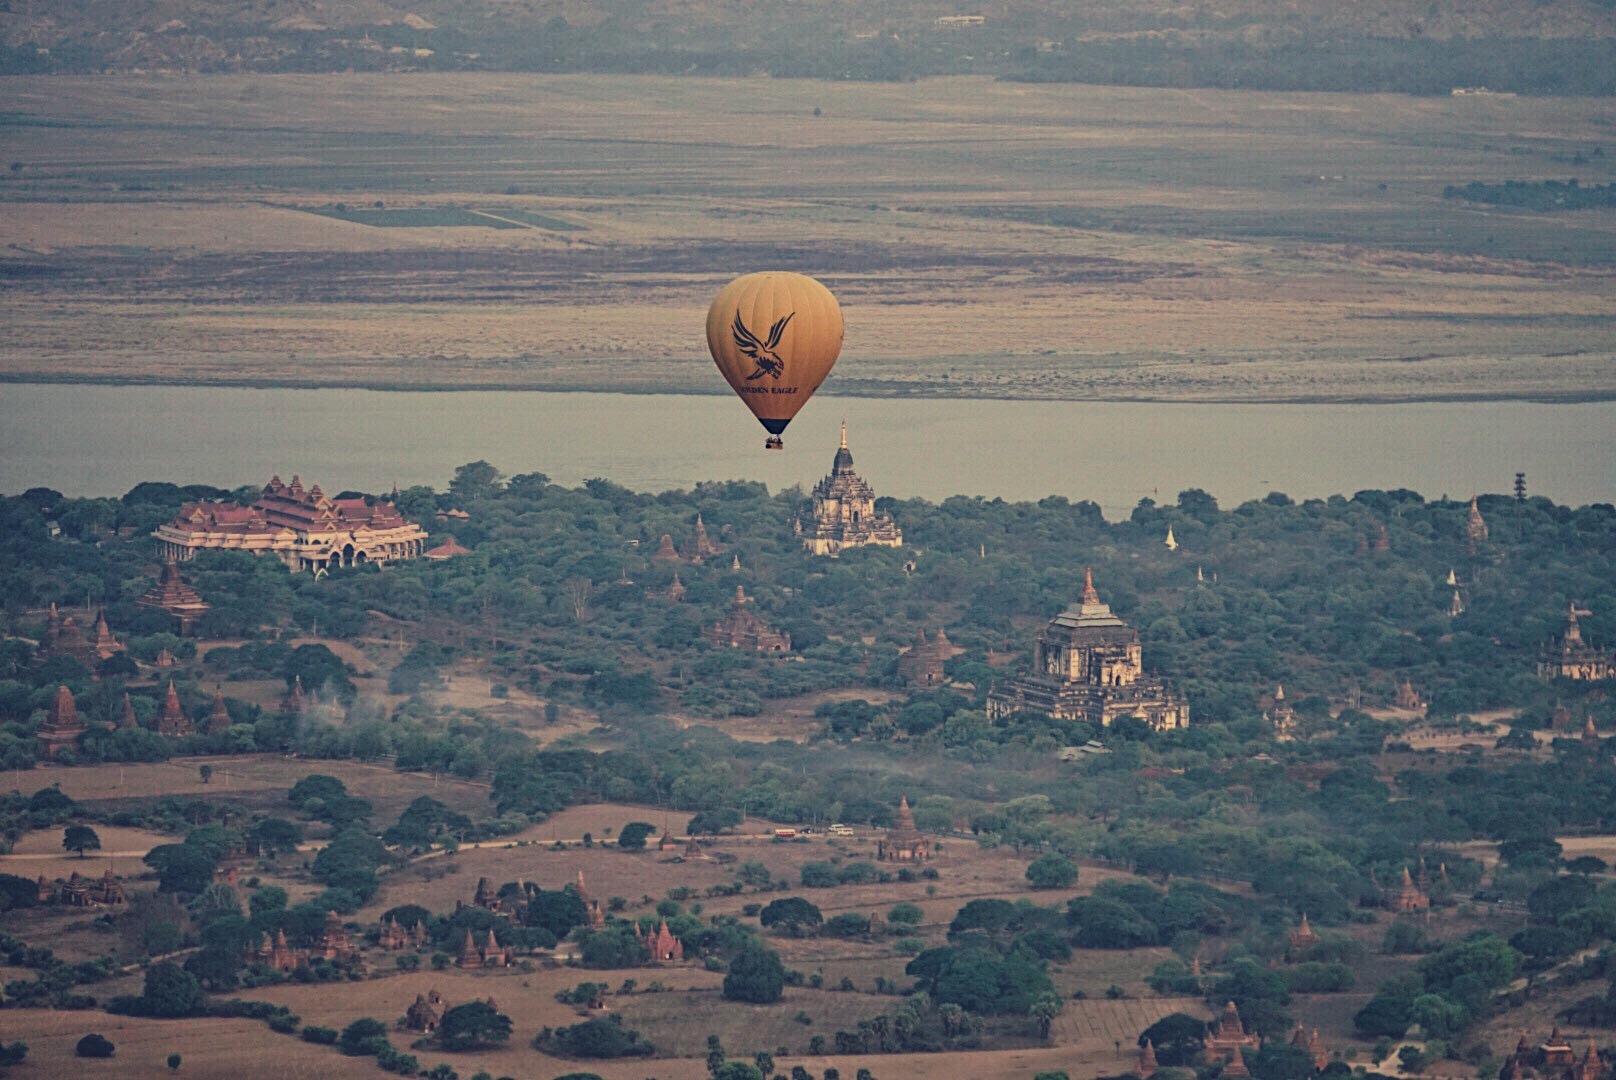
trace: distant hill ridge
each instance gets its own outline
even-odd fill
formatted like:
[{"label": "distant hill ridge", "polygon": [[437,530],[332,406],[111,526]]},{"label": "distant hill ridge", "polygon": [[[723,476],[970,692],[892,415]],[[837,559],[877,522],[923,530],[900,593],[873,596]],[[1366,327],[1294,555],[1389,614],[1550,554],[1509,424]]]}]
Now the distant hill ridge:
[{"label": "distant hill ridge", "polygon": [[1484,86],[1514,92],[1606,94],[1616,92],[1616,0],[1388,0],[1371,5],[1324,0],[1234,0],[1216,5],[1112,0],[1075,4],[1005,0],[979,5],[926,0],[763,2],[692,0],[678,4],[631,0],[552,0],[473,4],[458,0],[252,0],[245,4],[223,0],[0,0],[0,73],[430,71],[644,72],[722,76],[763,74],[853,80],[900,80],[931,75],[973,73],[1016,79],[1157,85],[1446,92],[1454,86]]}]

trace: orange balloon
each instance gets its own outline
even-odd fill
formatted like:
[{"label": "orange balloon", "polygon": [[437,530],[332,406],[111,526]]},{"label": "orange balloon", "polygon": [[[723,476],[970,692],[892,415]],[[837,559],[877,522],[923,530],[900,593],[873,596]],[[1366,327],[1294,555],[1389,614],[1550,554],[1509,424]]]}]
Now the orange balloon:
[{"label": "orange balloon", "polygon": [[709,310],[705,329],[710,352],[721,374],[773,438],[765,446],[778,448],[780,434],[828,375],[840,352],[845,327],[836,298],[817,280],[797,273],[772,271],[744,275],[720,290]]}]

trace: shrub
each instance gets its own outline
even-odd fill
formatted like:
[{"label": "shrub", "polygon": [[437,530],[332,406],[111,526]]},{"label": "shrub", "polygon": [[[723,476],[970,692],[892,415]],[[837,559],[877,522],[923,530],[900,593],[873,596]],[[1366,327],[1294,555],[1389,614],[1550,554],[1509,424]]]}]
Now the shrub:
[{"label": "shrub", "polygon": [[557,1029],[543,1028],[535,1037],[532,1044],[535,1049],[563,1056],[602,1059],[636,1056],[650,1056],[655,1048],[635,1030],[624,1028],[618,1016],[592,1018],[580,1024]]},{"label": "shrub", "polygon": [[387,1042],[387,1027],[379,1021],[372,1018],[361,1018],[349,1024],[339,1035],[339,1049],[347,1056],[364,1056],[377,1054],[382,1047],[391,1045]]},{"label": "shrub", "polygon": [[339,1032],[333,1028],[311,1025],[302,1030],[301,1037],[304,1041],[321,1045],[335,1045],[338,1039]]},{"label": "shrub", "polygon": [[81,1038],[77,1043],[75,1049],[76,1056],[87,1058],[111,1058],[115,1053],[115,1047],[113,1043],[98,1033],[90,1033]]},{"label": "shrub", "polygon": [[1069,860],[1058,853],[1052,852],[1043,855],[1026,867],[1025,876],[1034,889],[1056,889],[1069,887],[1078,880],[1078,868]]}]

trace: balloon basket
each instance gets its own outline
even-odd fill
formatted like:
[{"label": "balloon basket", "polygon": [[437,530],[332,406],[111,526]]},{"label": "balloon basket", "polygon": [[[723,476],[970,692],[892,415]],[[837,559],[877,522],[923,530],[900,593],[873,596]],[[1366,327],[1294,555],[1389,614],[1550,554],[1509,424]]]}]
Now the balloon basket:
[{"label": "balloon basket", "polygon": [[765,441],[765,450],[783,450],[783,440],[777,436],[772,436]]}]

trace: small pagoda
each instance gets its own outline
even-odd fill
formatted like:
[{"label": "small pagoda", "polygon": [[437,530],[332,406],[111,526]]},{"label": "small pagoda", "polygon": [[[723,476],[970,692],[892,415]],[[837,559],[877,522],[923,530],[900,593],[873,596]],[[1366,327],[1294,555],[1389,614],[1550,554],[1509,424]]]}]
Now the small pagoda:
[{"label": "small pagoda", "polygon": [[705,527],[701,513],[697,513],[695,525],[695,535],[691,549],[690,562],[699,564],[722,553],[723,549],[711,541]]},{"label": "small pagoda", "polygon": [[172,678],[168,684],[166,696],[157,720],[157,733],[164,736],[175,737],[182,737],[194,734],[194,729],[189,719],[185,714]]},{"label": "small pagoda", "polygon": [[1479,509],[1478,496],[1474,495],[1470,501],[1466,525],[1466,536],[1469,553],[1473,556],[1477,554],[1479,547],[1489,539],[1489,529]]},{"label": "small pagoda", "polygon": [[664,917],[657,931],[647,929],[641,940],[653,964],[677,963],[684,961],[684,948],[679,938],[672,934]]},{"label": "small pagoda", "polygon": [[894,824],[883,839],[878,842],[878,859],[882,861],[923,861],[932,857],[931,841],[918,830],[905,794],[900,800]]},{"label": "small pagoda", "polygon": [[232,720],[222,692],[222,687],[216,686],[216,691],[210,711],[203,723],[203,732],[210,735],[221,733],[231,726]]},{"label": "small pagoda", "polygon": [[1311,928],[1307,915],[1303,912],[1299,926],[1289,936],[1288,958],[1293,959],[1301,956],[1311,947],[1320,941],[1319,935]]},{"label": "small pagoda", "polygon": [[340,917],[335,911],[329,911],[319,939],[313,951],[315,955],[319,956],[329,961],[345,962],[357,959],[359,952],[358,947],[350,942]]},{"label": "small pagoda", "polygon": [[719,647],[735,648],[761,652],[786,652],[791,646],[789,634],[770,627],[756,612],[753,600],[746,595],[742,586],[737,585],[730,612],[724,619],[702,629],[701,636],[708,644]]},{"label": "small pagoda", "polygon": [[1388,891],[1384,905],[1391,910],[1401,912],[1427,911],[1430,907],[1430,896],[1416,883],[1406,864],[1403,868],[1400,884],[1395,891]]},{"label": "small pagoda", "polygon": [[1217,1023],[1215,1032],[1209,1034],[1205,1042],[1205,1050],[1209,1058],[1222,1057],[1227,1061],[1222,1075],[1246,1075],[1250,1072],[1231,1074],[1229,1069],[1236,1062],[1241,1060],[1241,1048],[1258,1049],[1261,1044],[1260,1037],[1254,1033],[1248,1033],[1244,1027],[1235,1004],[1232,1000],[1227,1002]]},{"label": "small pagoda", "polygon": [[947,682],[944,666],[947,661],[964,650],[955,647],[948,638],[944,629],[939,626],[935,638],[928,641],[923,629],[917,632],[914,643],[899,655],[896,669],[898,676],[913,686],[939,686]]},{"label": "small pagoda", "polygon": [[58,689],[52,701],[46,718],[34,733],[39,745],[39,753],[42,758],[49,759],[57,758],[63,750],[76,749],[89,727],[78,715],[74,698],[70,690],[63,684]]},{"label": "small pagoda", "polygon": [[162,610],[175,620],[178,633],[182,636],[190,634],[196,623],[209,608],[194,588],[184,582],[178,569],[176,560],[170,557],[165,563],[158,581],[135,602],[141,606]]},{"label": "small pagoda", "polygon": [[441,994],[434,987],[424,995],[418,993],[414,1002],[410,1005],[398,1026],[403,1029],[429,1035],[436,1032],[448,1007]]}]

